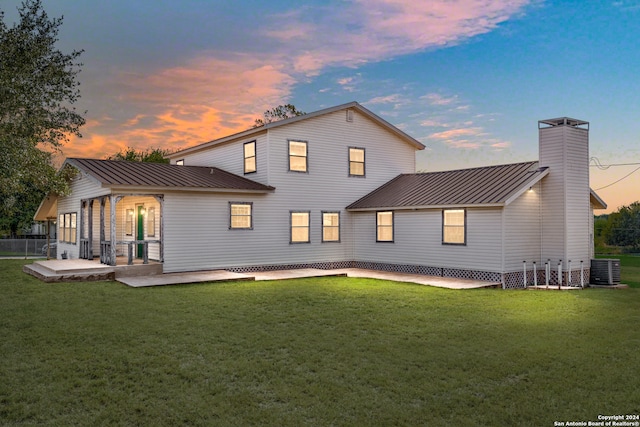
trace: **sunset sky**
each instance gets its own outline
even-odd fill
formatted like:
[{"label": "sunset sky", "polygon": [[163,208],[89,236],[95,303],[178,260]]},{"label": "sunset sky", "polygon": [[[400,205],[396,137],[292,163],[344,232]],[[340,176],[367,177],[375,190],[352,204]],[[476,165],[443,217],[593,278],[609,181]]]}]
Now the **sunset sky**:
[{"label": "sunset sky", "polygon": [[[417,155],[418,170],[430,171],[537,160],[537,120],[566,116],[590,122],[590,152],[603,165],[627,164],[605,168],[591,167],[591,184],[612,210],[640,199],[640,0],[580,1],[474,0],[324,0],[320,1],[260,0],[233,1],[183,0],[113,0],[102,2],[70,0],[42,0],[49,17],[64,16],[59,45],[60,50],[83,49],[79,110],[87,110],[82,139],[73,139],[63,147],[63,156],[102,158],[124,147],[184,148],[249,128],[264,110],[287,102],[309,112],[355,100],[428,146]],[[6,22],[10,26],[17,18],[18,0],[1,0]]]}]

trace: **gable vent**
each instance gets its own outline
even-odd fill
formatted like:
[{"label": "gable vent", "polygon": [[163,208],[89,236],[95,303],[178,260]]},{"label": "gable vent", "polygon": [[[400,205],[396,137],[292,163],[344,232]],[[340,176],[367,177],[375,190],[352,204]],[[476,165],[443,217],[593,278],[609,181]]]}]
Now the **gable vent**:
[{"label": "gable vent", "polygon": [[347,109],[346,112],[346,121],[349,122],[353,122],[353,118],[354,114],[353,115],[353,110],[349,109]]}]

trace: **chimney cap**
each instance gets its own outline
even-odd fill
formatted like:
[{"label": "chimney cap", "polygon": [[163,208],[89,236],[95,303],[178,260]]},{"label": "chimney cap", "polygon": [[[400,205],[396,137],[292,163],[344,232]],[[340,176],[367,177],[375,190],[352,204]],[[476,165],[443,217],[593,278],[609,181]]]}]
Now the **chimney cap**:
[{"label": "chimney cap", "polygon": [[588,130],[589,126],[589,122],[577,119],[566,117],[560,117],[560,118],[541,120],[538,123],[539,129],[544,128],[560,126],[568,126],[586,129]]}]

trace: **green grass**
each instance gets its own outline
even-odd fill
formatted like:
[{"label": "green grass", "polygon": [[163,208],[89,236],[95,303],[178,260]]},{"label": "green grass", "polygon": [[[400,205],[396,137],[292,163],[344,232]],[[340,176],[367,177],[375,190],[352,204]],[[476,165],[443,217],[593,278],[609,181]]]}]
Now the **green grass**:
[{"label": "green grass", "polygon": [[621,267],[621,282],[635,288],[640,288],[640,256],[634,255],[616,254],[618,255],[597,255],[596,258],[609,258],[620,259]]},{"label": "green grass", "polygon": [[550,426],[555,421],[597,420],[598,414],[640,414],[640,327],[640,289],[564,291],[449,290],[396,282],[338,277],[266,282],[237,282],[134,289],[112,282],[45,284],[19,271],[24,261],[0,261],[0,425],[203,425],[272,425],[276,426],[327,425],[431,425]]}]

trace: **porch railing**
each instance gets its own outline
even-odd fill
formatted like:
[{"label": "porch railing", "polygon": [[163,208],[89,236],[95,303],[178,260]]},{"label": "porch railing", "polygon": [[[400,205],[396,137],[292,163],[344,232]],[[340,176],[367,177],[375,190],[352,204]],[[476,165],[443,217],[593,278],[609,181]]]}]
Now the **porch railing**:
[{"label": "porch railing", "polygon": [[112,259],[111,252],[111,241],[101,241],[100,244],[101,247],[100,252],[100,261],[102,264],[111,265],[115,265],[115,259]]},{"label": "porch railing", "polygon": [[79,258],[84,259],[92,259],[93,255],[90,241],[86,238],[80,238],[79,253]]}]

